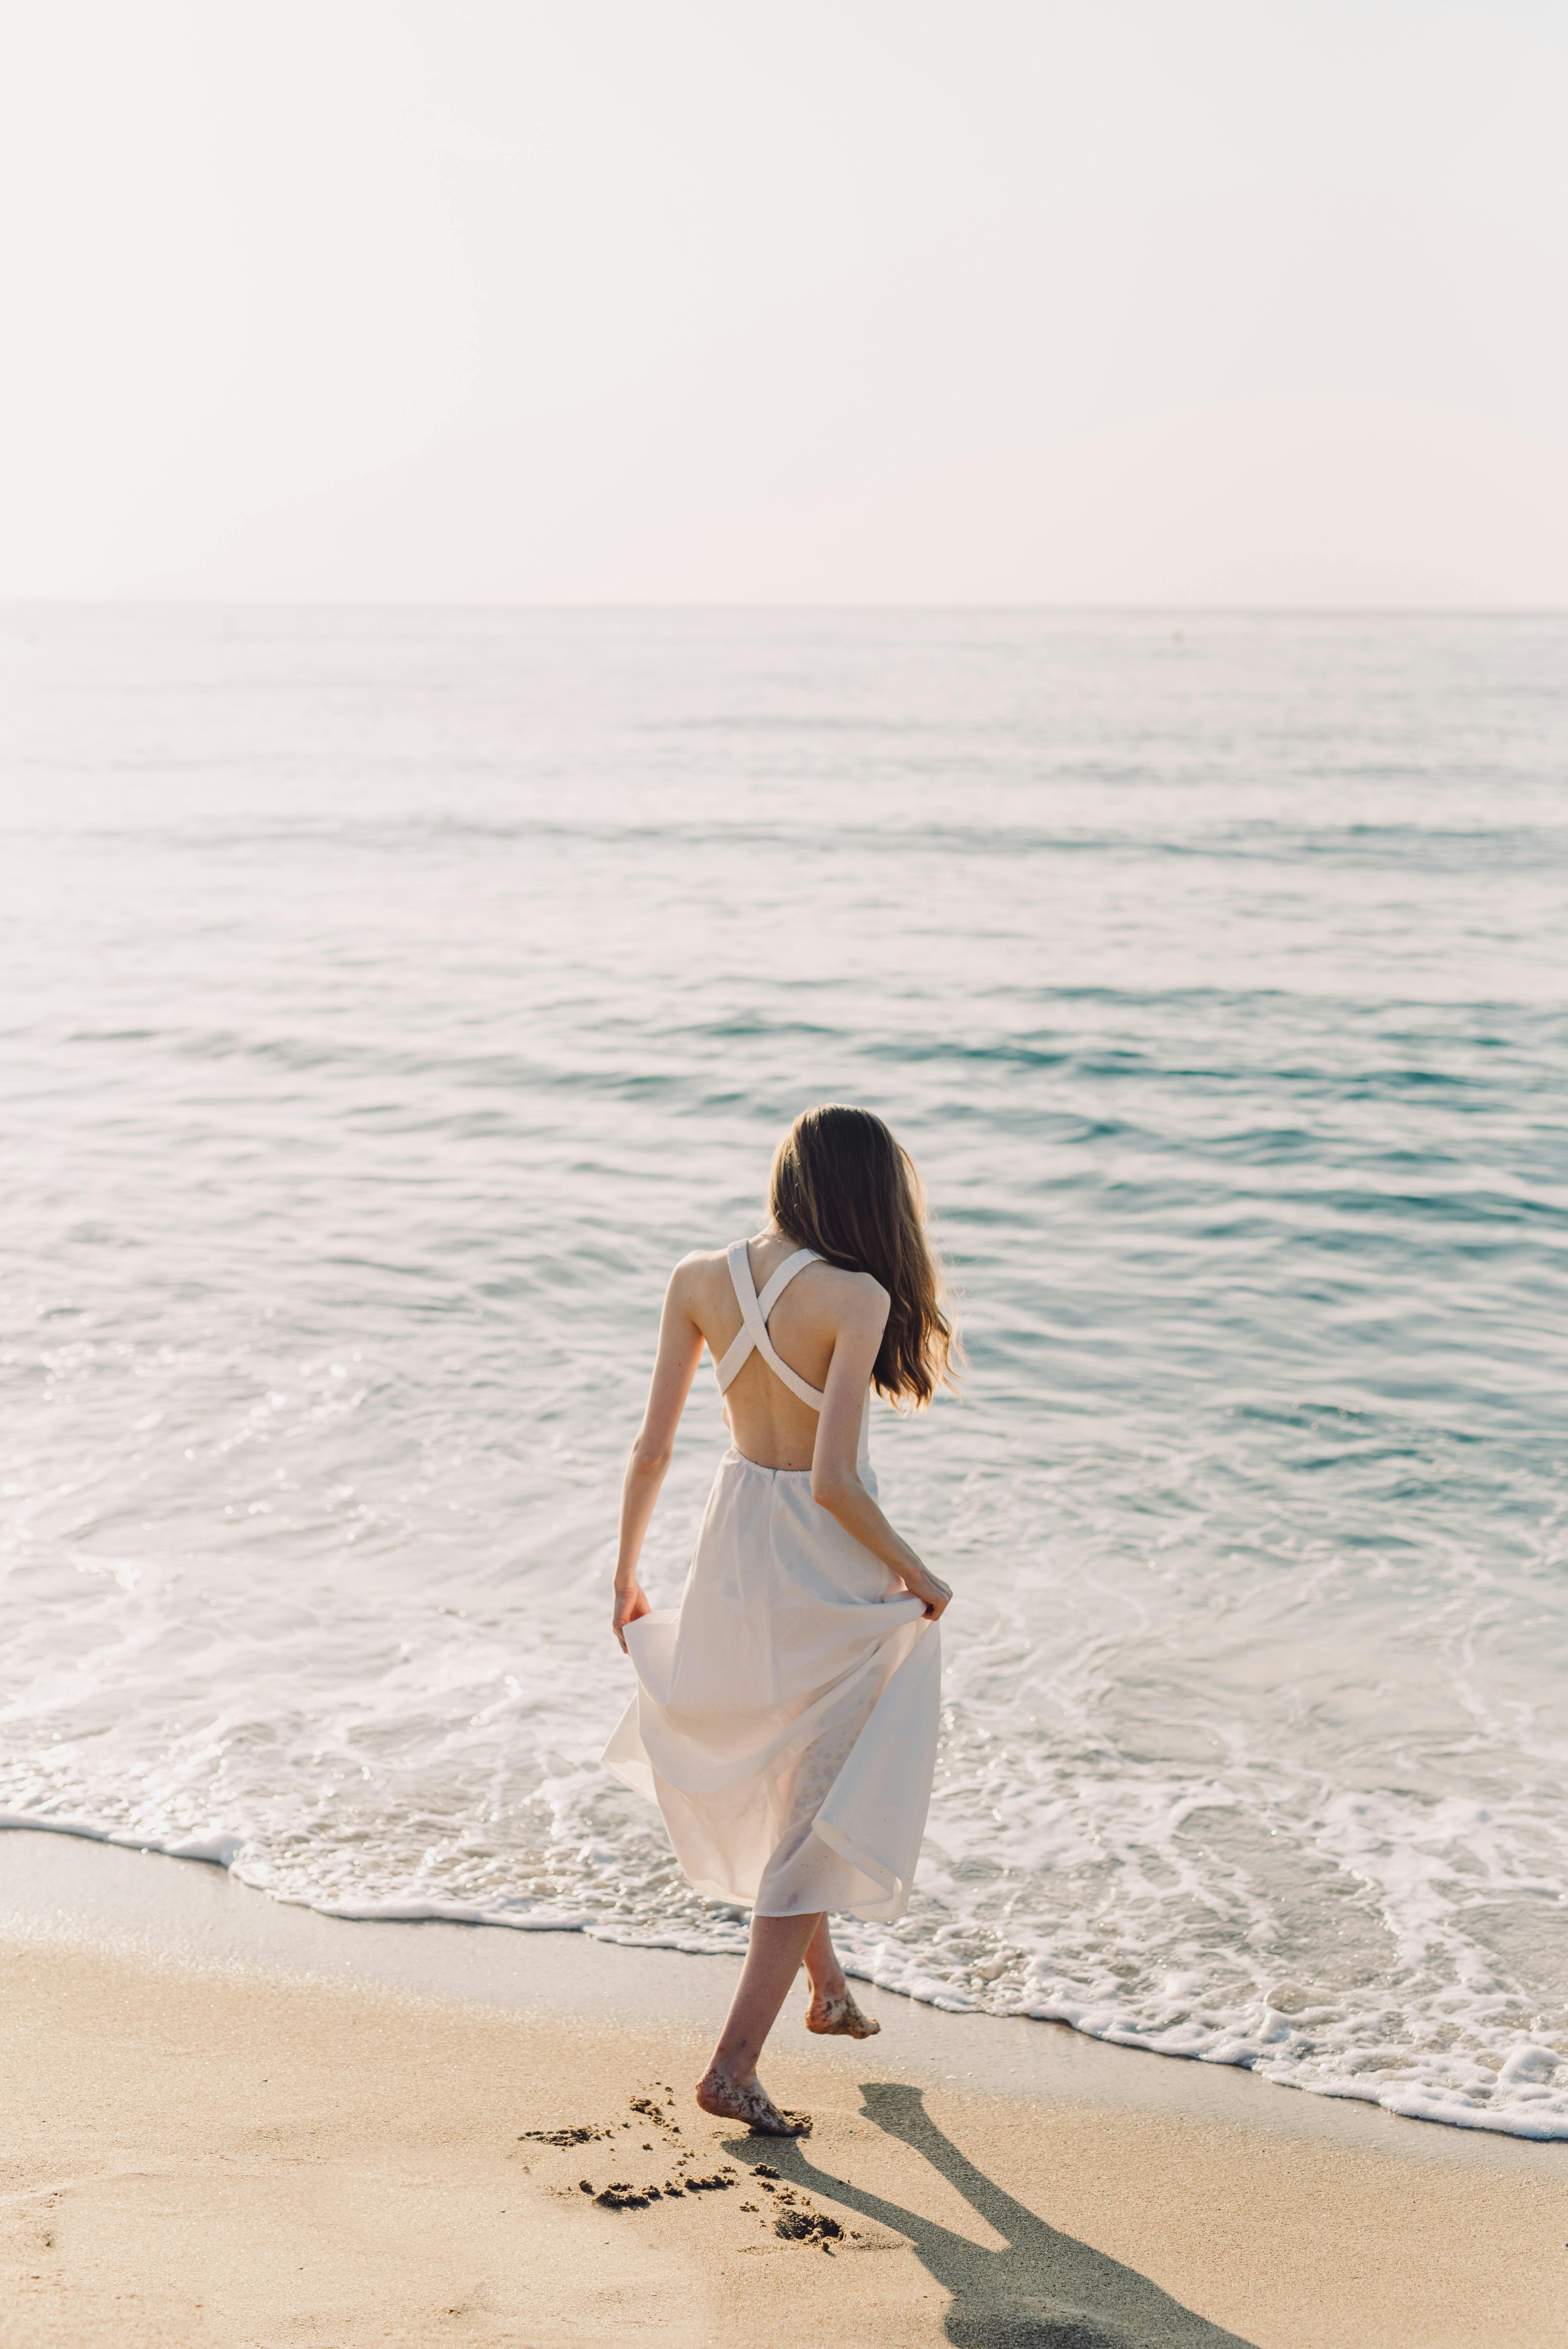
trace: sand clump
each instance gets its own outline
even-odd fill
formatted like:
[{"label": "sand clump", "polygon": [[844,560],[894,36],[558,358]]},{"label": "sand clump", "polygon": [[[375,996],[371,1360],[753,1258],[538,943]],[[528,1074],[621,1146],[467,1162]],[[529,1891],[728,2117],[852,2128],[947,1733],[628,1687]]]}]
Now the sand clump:
[{"label": "sand clump", "polygon": [[[809,2195],[784,2183],[778,2169],[766,2163],[757,2163],[750,2173],[762,2192],[774,2196],[777,2214],[772,2222],[772,2232],[784,2240],[817,2243],[829,2251],[835,2241],[860,2240],[860,2230],[847,2228],[836,2219],[817,2209]],[[760,2206],[742,2203],[741,2209],[758,2209]]]},{"label": "sand clump", "polygon": [[819,2241],[824,2250],[830,2250],[832,2241],[845,2239],[846,2230],[841,2223],[827,2214],[814,2211],[796,2210],[781,2213],[774,2224],[773,2233],[783,2239],[801,2242]]},{"label": "sand clump", "polygon": [[626,2181],[614,2181],[595,2193],[591,2180],[581,2180],[579,2190],[591,2196],[596,2206],[606,2209],[642,2209],[664,2199],[673,2199],[684,2193],[692,2194],[726,2190],[739,2184],[738,2176],[720,2172],[705,2177],[692,2177],[682,2179],[665,2179],[662,2186],[654,2182],[637,2189]]},{"label": "sand clump", "polygon": [[[705,2174],[693,2170],[694,2153],[685,2148],[674,2154],[669,2175],[642,2182],[616,2177],[601,2185],[586,2175],[576,2178],[575,2192],[605,2211],[642,2210],[696,2196],[725,2193],[742,2185],[741,2174],[732,2161]],[[859,2232],[817,2209],[807,2193],[786,2183],[771,2163],[752,2164],[748,2182],[773,2199],[769,2207],[748,2199],[737,2207],[781,2240],[831,2249],[834,2243],[859,2238]],[[518,2140],[565,2153],[594,2143],[614,2146],[628,2132],[638,2135],[633,2122],[579,2122],[552,2129],[533,2128],[519,2132]],[[680,2135],[680,2127],[655,2096],[644,2092],[629,2096],[628,2109],[640,2122],[658,2131],[669,2147]],[[642,2151],[654,2150],[652,2140],[639,2140]],[[571,2185],[553,2190],[571,2193]]]}]

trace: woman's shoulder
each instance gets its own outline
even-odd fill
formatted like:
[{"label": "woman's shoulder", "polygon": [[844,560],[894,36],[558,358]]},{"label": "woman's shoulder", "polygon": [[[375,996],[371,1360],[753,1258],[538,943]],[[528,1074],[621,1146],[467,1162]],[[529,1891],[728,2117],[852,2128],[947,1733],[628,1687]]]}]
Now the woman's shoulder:
[{"label": "woman's shoulder", "polygon": [[864,1271],[838,1267],[820,1258],[804,1270],[811,1284],[811,1293],[823,1308],[841,1319],[869,1323],[873,1318],[881,1327],[891,1308],[891,1293],[872,1275]]},{"label": "woman's shoulder", "polygon": [[728,1249],[721,1247],[714,1249],[693,1249],[682,1257],[675,1267],[672,1278],[678,1276],[689,1268],[710,1270],[727,1268]]},{"label": "woman's shoulder", "polygon": [[690,1251],[676,1264],[667,1285],[674,1295],[696,1294],[711,1287],[718,1278],[728,1281],[727,1250],[721,1247],[717,1249],[701,1249]]}]

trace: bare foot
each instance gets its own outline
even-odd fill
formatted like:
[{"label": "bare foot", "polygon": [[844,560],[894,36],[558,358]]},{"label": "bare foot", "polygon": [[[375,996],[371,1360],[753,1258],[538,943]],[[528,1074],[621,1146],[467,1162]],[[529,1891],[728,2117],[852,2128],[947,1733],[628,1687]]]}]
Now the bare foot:
[{"label": "bare foot", "polygon": [[849,2035],[859,2040],[880,2033],[880,2021],[864,2015],[847,1986],[835,1995],[814,1994],[804,2016],[807,2028],[816,2033]]},{"label": "bare foot", "polygon": [[696,2087],[696,2099],[700,2108],[713,2116],[744,2122],[756,2133],[795,2138],[809,2134],[812,2125],[810,2114],[779,2111],[754,2076],[748,2083],[737,2083],[710,2071]]}]

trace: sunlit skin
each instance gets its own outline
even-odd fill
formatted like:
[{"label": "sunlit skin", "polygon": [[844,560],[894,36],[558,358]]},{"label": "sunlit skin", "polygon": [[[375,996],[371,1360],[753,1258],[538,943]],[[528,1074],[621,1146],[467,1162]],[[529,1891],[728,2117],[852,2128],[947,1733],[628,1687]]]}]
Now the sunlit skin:
[{"label": "sunlit skin", "polygon": [[[952,1592],[899,1535],[860,1479],[857,1465],[862,1407],[889,1311],[888,1293],[873,1278],[819,1262],[806,1267],[785,1289],[769,1320],[769,1335],[785,1361],[825,1397],[820,1415],[793,1394],[754,1350],[727,1391],[723,1413],[737,1450],[766,1469],[810,1472],[811,1496],[860,1544],[886,1564],[934,1621],[946,1609]],[[703,2109],[778,2134],[798,2134],[809,2124],[779,2112],[756,2079],[758,2054],[800,1965],[805,1964],[810,1989],[807,2027],[824,2033],[866,2036],[878,2028],[856,2008],[831,1941],[825,1913],[753,1919],[748,1956],[723,2031],[696,2096]],[[643,1542],[672,1456],[675,1438],[705,1344],[719,1361],[743,1325],[723,1250],[692,1255],[676,1267],[668,1285],[646,1409],[629,1459],[624,1483],[613,1625],[624,1650],[626,1627],[651,1610],[636,1577]],[[769,1223],[748,1243],[751,1273],[758,1291],[799,1244]]]}]

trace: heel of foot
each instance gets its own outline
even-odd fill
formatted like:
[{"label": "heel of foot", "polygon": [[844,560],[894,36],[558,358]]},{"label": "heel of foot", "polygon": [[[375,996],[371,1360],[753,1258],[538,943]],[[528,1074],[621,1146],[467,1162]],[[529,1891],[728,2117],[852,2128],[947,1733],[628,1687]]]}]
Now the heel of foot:
[{"label": "heel of foot", "polygon": [[695,2097],[700,2108],[710,2115],[744,2123],[755,2133],[782,2137],[800,2137],[811,2133],[812,2120],[808,2113],[779,2110],[758,2083],[741,2085],[709,2074],[698,2084]]},{"label": "heel of foot", "polygon": [[807,2028],[819,2035],[847,2035],[859,2039],[880,2033],[880,2023],[861,2011],[851,1994],[847,1992],[838,1998],[813,1999],[807,2008],[805,2019]]}]

